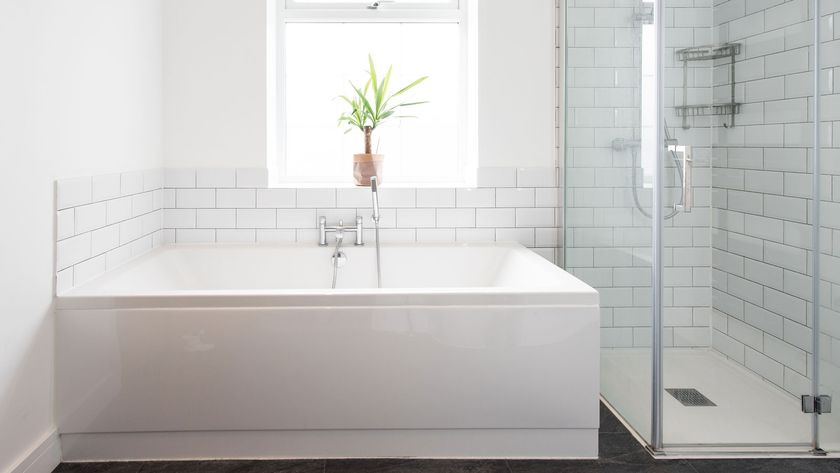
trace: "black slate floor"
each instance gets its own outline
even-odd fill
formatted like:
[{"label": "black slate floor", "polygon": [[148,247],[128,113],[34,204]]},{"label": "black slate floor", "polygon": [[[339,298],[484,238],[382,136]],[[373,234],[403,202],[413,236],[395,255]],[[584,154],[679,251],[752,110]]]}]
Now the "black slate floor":
[{"label": "black slate floor", "polygon": [[600,434],[600,458],[596,461],[558,461],[524,460],[497,461],[382,459],[360,460],[244,461],[141,462],[97,463],[62,463],[52,473],[338,473],[586,473],[604,472],[617,473],[807,473],[840,472],[840,460],[817,459],[695,460],[653,460],[617,419],[602,404]]}]

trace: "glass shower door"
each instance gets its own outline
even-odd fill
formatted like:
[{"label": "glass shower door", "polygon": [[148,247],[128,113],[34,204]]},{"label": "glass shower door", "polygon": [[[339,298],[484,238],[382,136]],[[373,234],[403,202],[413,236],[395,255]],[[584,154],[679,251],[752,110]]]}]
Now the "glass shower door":
[{"label": "glass shower door", "polygon": [[664,174],[662,193],[666,205],[676,204],[679,213],[663,220],[663,378],[662,407],[664,449],[668,452],[711,452],[718,451],[807,453],[811,447],[813,415],[802,413],[800,395],[811,393],[812,362],[809,358],[811,298],[808,253],[812,217],[809,213],[811,172],[807,164],[812,146],[808,131],[809,96],[813,96],[813,65],[809,65],[808,2],[757,2],[749,8],[732,1],[715,2],[707,9],[677,0],[662,0],[666,18],[674,18],[663,45],[665,107],[663,112],[670,139],[662,160]]},{"label": "glass shower door", "polygon": [[[818,370],[819,390],[814,394],[831,396],[835,403],[840,402],[840,29],[836,22],[840,6],[836,1],[821,1],[820,46],[820,109],[811,111],[819,114],[819,138],[821,142],[817,159],[820,163],[819,176],[820,195],[819,230],[820,257],[819,264],[819,303],[817,309],[819,336],[819,350],[815,366]],[[834,405],[831,412],[818,415],[819,428],[817,433],[820,447],[829,452],[840,452],[840,410]]]},{"label": "glass shower door", "polygon": [[648,4],[639,1],[619,7],[610,2],[587,2],[586,6],[567,6],[567,24],[565,210],[565,268],[598,290],[601,298],[601,390],[603,396],[641,436],[649,441],[651,432],[651,401],[652,259],[651,246],[652,222],[649,212],[652,201],[652,165],[655,161],[655,146],[651,138],[656,112],[655,107],[645,106],[645,89],[654,91],[655,67],[650,56],[643,49],[655,52],[653,12]]}]

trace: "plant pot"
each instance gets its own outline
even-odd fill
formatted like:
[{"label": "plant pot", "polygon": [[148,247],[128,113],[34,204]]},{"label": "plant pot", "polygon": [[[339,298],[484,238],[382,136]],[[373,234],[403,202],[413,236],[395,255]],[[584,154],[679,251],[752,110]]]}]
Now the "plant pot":
[{"label": "plant pot", "polygon": [[370,178],[377,175],[377,180],[381,185],[382,179],[382,172],[384,164],[384,155],[378,154],[354,154],[353,159],[353,175],[356,186],[370,186]]}]

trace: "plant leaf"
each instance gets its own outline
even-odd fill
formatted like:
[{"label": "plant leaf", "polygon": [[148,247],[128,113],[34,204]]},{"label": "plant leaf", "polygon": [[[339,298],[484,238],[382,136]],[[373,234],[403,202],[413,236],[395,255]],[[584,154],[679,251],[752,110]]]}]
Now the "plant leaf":
[{"label": "plant leaf", "polygon": [[428,79],[428,76],[423,76],[410,84],[404,87],[392,95],[389,99],[393,98],[400,95],[404,93]]}]

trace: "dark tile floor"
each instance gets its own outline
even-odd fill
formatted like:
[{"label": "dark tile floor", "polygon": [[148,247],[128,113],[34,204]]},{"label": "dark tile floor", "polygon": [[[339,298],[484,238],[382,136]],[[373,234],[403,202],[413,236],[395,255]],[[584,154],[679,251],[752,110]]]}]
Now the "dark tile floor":
[{"label": "dark tile floor", "polygon": [[353,473],[584,473],[604,472],[625,473],[803,473],[840,472],[840,460],[818,459],[706,460],[653,460],[617,419],[602,405],[600,433],[600,458],[596,461],[555,461],[525,460],[495,461],[382,459],[360,460],[244,461],[139,462],[99,463],[65,463],[58,466],[54,473],[330,473],[336,472]]}]

